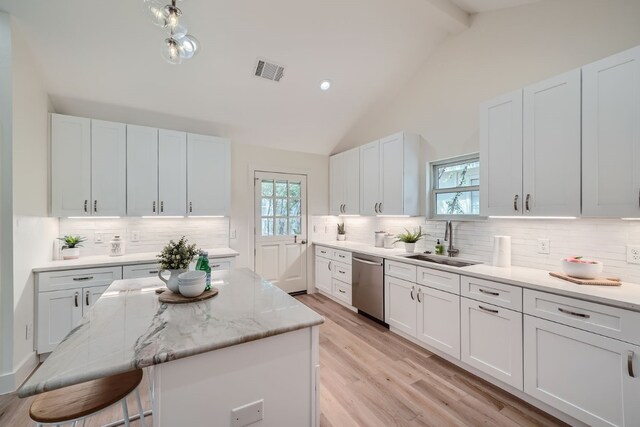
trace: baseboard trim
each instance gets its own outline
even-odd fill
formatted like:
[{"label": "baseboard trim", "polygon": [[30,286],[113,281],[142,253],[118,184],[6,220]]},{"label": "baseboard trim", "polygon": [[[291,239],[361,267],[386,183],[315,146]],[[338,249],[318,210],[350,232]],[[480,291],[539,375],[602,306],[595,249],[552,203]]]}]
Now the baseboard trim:
[{"label": "baseboard trim", "polygon": [[35,352],[26,356],[13,371],[0,375],[0,395],[15,392],[30,375],[38,365],[38,359]]}]

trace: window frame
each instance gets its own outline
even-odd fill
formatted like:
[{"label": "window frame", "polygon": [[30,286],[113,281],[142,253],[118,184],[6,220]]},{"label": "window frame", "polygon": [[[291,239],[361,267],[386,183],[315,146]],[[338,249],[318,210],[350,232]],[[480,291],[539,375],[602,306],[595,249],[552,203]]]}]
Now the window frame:
[{"label": "window frame", "polygon": [[480,197],[480,184],[473,186],[442,188],[436,188],[438,182],[437,169],[443,166],[454,166],[468,163],[477,162],[481,168],[479,152],[430,162],[428,167],[430,168],[428,185],[429,191],[429,195],[428,199],[430,205],[428,209],[430,219],[451,220],[474,220],[485,219],[479,214],[462,214],[458,215],[452,214],[437,214],[437,204],[436,199],[438,194],[449,193],[468,192],[477,191]]}]

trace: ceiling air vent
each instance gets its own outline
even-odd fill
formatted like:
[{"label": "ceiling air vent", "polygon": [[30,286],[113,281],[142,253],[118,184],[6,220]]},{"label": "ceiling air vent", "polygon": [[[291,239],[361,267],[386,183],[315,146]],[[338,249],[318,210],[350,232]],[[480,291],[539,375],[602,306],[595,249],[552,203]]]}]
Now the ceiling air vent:
[{"label": "ceiling air vent", "polygon": [[259,59],[256,66],[255,72],[255,76],[264,78],[272,81],[279,82],[283,76],[284,72],[284,67],[264,60]]}]

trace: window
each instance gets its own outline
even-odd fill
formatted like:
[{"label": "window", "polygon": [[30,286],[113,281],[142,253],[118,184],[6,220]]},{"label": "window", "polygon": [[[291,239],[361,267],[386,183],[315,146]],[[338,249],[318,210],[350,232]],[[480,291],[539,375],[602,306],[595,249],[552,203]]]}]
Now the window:
[{"label": "window", "polygon": [[479,158],[477,154],[432,163],[432,184],[431,211],[432,217],[463,217],[478,216],[480,212],[479,189],[480,180],[479,171]]},{"label": "window", "polygon": [[297,235],[301,234],[301,182],[297,181],[281,180],[261,180],[260,184],[261,188],[261,232],[262,236],[274,236]]}]

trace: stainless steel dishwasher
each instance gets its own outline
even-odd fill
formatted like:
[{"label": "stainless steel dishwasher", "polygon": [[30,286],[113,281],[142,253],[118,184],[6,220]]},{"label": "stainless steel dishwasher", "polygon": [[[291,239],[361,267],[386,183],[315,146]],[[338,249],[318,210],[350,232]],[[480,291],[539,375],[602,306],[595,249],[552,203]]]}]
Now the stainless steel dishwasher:
[{"label": "stainless steel dishwasher", "polygon": [[353,253],[352,258],[352,303],[359,311],[384,323],[384,270],[382,258],[357,253]]}]

